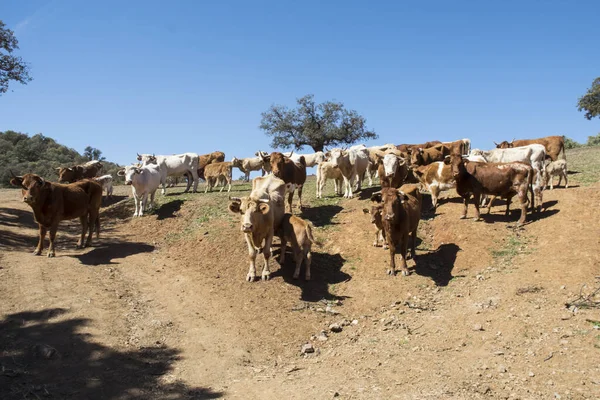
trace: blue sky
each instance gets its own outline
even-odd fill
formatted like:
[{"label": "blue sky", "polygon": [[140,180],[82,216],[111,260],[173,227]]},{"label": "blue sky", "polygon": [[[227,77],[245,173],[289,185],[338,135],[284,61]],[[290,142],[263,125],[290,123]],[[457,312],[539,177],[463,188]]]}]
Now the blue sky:
[{"label": "blue sky", "polygon": [[273,104],[295,105],[295,99],[311,92],[317,101],[338,100],[366,117],[368,126],[381,136],[367,145],[471,138],[474,147],[491,148],[494,140],[565,134],[581,142],[600,132],[600,120],[587,121],[576,108],[577,100],[600,74],[597,21],[600,5],[597,1],[459,1],[419,2],[397,1],[118,1],[86,2],[66,0],[7,0],[0,5],[0,17],[16,34],[21,46],[18,54],[31,64],[32,82],[25,86],[12,84],[11,91],[0,97],[0,131],[9,129],[34,134],[41,132],[81,152],[89,144],[102,150],[107,159],[123,164],[133,162],[137,152],[163,154],[223,150],[228,158],[250,156],[258,149],[268,150],[270,141],[258,127],[261,113]]}]

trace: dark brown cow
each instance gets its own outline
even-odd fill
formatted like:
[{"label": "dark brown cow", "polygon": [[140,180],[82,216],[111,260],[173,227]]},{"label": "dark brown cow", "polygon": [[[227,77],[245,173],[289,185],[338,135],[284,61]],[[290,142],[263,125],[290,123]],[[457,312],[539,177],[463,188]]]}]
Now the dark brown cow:
[{"label": "dark brown cow", "polygon": [[422,144],[405,144],[397,145],[396,148],[402,152],[408,153],[409,154],[411,153],[413,149],[423,148],[424,149],[432,147],[442,143],[442,142],[435,140],[437,141],[432,141],[426,142]]},{"label": "dark brown cow", "polygon": [[98,172],[102,169],[103,165],[98,161],[91,161],[85,164],[68,167],[57,167],[59,179],[57,180],[61,183],[72,183],[82,179],[93,178],[97,176]]},{"label": "dark brown cow", "polygon": [[539,144],[544,145],[546,151],[546,155],[553,161],[557,161],[562,152],[562,157],[559,159],[566,159],[564,151],[564,138],[561,136],[549,136],[545,138],[517,140],[513,139],[512,142],[504,141],[500,143],[493,142],[497,148],[506,148],[519,147],[528,145],[533,144]]},{"label": "dark brown cow", "polygon": [[391,275],[395,275],[396,271],[395,256],[397,247],[399,248],[400,258],[400,266],[402,270],[402,275],[406,276],[409,275],[406,260],[409,238],[411,241],[411,257],[415,260],[415,254],[417,230],[421,214],[422,197],[419,189],[419,185],[411,184],[407,184],[398,189],[394,188],[382,188],[381,196],[383,203],[383,227],[389,248],[390,256],[390,268],[387,272]]},{"label": "dark brown cow", "polygon": [[433,147],[427,148],[423,148],[413,149],[411,156],[411,165],[413,168],[418,166],[427,165],[437,161],[444,161],[445,157],[451,153],[451,148],[444,144],[440,144]]},{"label": "dark brown cow", "polygon": [[306,179],[306,164],[303,156],[300,157],[299,163],[294,162],[279,152],[272,152],[269,157],[270,165],[273,175],[283,180],[286,184],[286,191],[288,191],[288,198],[289,212],[292,213],[292,200],[293,194],[296,188],[298,189],[299,204],[300,210],[302,207],[302,189]]},{"label": "dark brown cow", "polygon": [[[43,249],[45,236],[48,229],[50,230],[50,244],[47,257],[55,257],[54,242],[59,223],[59,221],[80,218],[82,229],[82,233],[77,245],[78,248],[90,246],[94,227],[98,238],[100,230],[99,211],[102,199],[102,186],[98,183],[88,179],[66,185],[49,182],[34,174],[27,174],[23,176],[15,176],[10,180],[11,184],[22,188],[23,201],[32,208],[35,220],[39,226],[39,242],[33,254],[40,255]],[[89,225],[89,232],[87,239],[84,246],[84,237]]]},{"label": "dark brown cow", "polygon": [[456,191],[463,198],[464,207],[461,219],[466,219],[469,199],[473,194],[476,213],[475,221],[481,220],[479,208],[482,194],[501,197],[506,199],[507,205],[506,214],[508,215],[512,197],[518,195],[521,208],[521,215],[518,223],[519,227],[525,222],[528,202],[527,192],[529,187],[531,194],[532,210],[534,205],[533,191],[530,187],[533,179],[533,168],[529,165],[520,162],[500,163],[490,163],[474,162],[464,159],[462,155],[454,153],[444,161],[450,163],[452,174],[456,182]]}]

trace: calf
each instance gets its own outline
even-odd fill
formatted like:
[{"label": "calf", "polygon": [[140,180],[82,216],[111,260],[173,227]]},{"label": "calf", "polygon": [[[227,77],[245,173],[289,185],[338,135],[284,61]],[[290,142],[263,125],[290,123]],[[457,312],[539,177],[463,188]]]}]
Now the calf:
[{"label": "calf", "polygon": [[[102,199],[102,186],[91,180],[84,180],[74,183],[65,185],[46,181],[37,175],[33,174],[27,174],[23,176],[13,176],[10,182],[15,186],[20,186],[22,190],[23,202],[27,203],[32,209],[35,221],[39,224],[39,240],[34,255],[41,255],[44,245],[45,238],[48,228],[50,242],[47,257],[55,257],[55,249],[54,242],[60,221],[79,218],[82,226],[81,236],[77,244],[77,248],[88,247],[91,243],[94,227],[98,238],[100,229],[99,211]],[[84,238],[89,227],[89,233],[84,245]]]},{"label": "calf", "polygon": [[98,177],[92,179],[97,182],[102,186],[103,190],[106,190],[106,194],[107,198],[108,198],[112,197],[113,189],[113,179],[112,175],[109,174]]},{"label": "calf", "polygon": [[302,209],[302,192],[303,186],[306,180],[306,166],[304,158],[301,155],[299,163],[296,163],[279,152],[273,152],[270,156],[270,165],[273,175],[283,180],[286,184],[286,189],[288,193],[288,198],[289,212],[292,213],[292,200],[295,189],[298,188],[299,208]]},{"label": "calf", "polygon": [[411,166],[416,167],[416,166],[427,165],[437,161],[444,161],[445,157],[450,154],[450,147],[440,144],[433,147],[427,148],[422,148],[414,149],[411,153]]},{"label": "calf", "polygon": [[[211,192],[213,188],[218,181],[225,181],[228,185],[228,193],[231,189],[232,173],[232,162],[218,162],[206,165],[204,169],[204,174],[206,182],[205,194],[210,188]],[[225,187],[224,183],[220,191],[221,193]]]},{"label": "calf", "polygon": [[438,202],[439,196],[441,192],[456,188],[456,182],[452,175],[450,165],[447,165],[443,162],[435,162],[428,165],[413,169],[413,172],[425,188],[430,191],[432,200],[432,208],[435,212]]},{"label": "calf", "polygon": [[[127,166],[123,169],[118,171],[117,175],[125,177],[125,183],[130,186],[131,184],[135,205],[134,217],[139,216],[143,216],[143,212],[153,207],[154,201],[155,193],[161,183],[161,176],[159,166],[155,164],[149,164],[140,167],[136,165]],[[150,194],[150,203],[148,206],[148,197]]]},{"label": "calf", "polygon": [[549,181],[550,188],[552,191],[553,187],[553,177],[558,175],[559,179],[557,186],[561,184],[563,176],[565,180],[565,188],[568,188],[567,167],[567,162],[563,159],[559,159],[559,160],[551,162],[545,167],[546,173],[546,178],[544,186],[547,186]]},{"label": "calf", "polygon": [[82,179],[90,178],[94,178],[103,167],[103,165],[98,160],[94,160],[86,163],[82,165],[78,165],[70,167],[60,168],[62,167],[56,168],[58,171],[59,183],[70,183],[75,182]]},{"label": "calf", "polygon": [[521,216],[518,222],[519,227],[525,222],[528,201],[527,190],[531,190],[533,210],[533,190],[528,186],[532,183],[533,175],[533,170],[531,166],[520,162],[504,163],[487,163],[473,162],[463,159],[462,155],[454,153],[444,161],[451,165],[451,171],[456,183],[456,191],[463,199],[464,207],[461,219],[466,219],[469,198],[473,195],[476,212],[476,221],[481,220],[479,208],[482,194],[486,194],[505,198],[507,202],[506,214],[508,215],[511,200],[514,195],[518,195],[521,205]]},{"label": "calf", "polygon": [[387,250],[388,246],[387,241],[385,236],[385,232],[383,229],[383,218],[382,220],[383,205],[381,202],[381,192],[375,193],[371,198],[373,202],[370,209],[366,208],[363,209],[363,213],[369,214],[371,218],[371,222],[375,228],[375,240],[373,243],[373,247],[379,247],[381,246],[380,242],[383,243],[383,248]]},{"label": "calf", "polygon": [[416,239],[418,226],[421,214],[422,197],[419,189],[419,185],[411,184],[406,184],[399,189],[393,188],[382,188],[381,194],[383,202],[383,228],[388,242],[390,254],[390,267],[387,273],[394,276],[396,272],[395,256],[397,247],[399,248],[400,258],[400,266],[403,276],[409,275],[406,260],[407,251],[409,239],[411,240],[411,257],[415,260]]},{"label": "calf", "polygon": [[499,143],[494,142],[497,148],[501,149],[525,146],[533,144],[542,144],[545,148],[547,158],[548,156],[553,162],[559,159],[566,159],[564,151],[564,138],[561,136],[549,136],[545,138],[517,140],[514,139],[510,142],[506,141]]},{"label": "calf", "polygon": [[241,230],[244,234],[248,246],[250,266],[246,279],[250,281],[254,281],[256,274],[255,264],[257,255],[261,250],[261,244],[265,262],[262,274],[262,279],[267,281],[270,277],[268,261],[271,255],[271,244],[275,234],[281,235],[281,223],[284,213],[284,200],[286,183],[272,175],[261,178],[255,178],[253,182],[253,188],[249,196],[241,198],[234,197],[230,198],[229,210],[234,213],[242,214],[241,223]]},{"label": "calf", "polygon": [[333,179],[334,183],[334,190],[337,195],[341,195],[341,191],[343,182],[343,177],[339,168],[328,161],[324,161],[319,163],[317,167],[316,180],[316,198],[322,198],[322,192],[325,185],[327,179]]},{"label": "calf", "polygon": [[311,252],[312,244],[316,243],[312,233],[312,227],[311,223],[298,217],[286,213],[283,218],[281,225],[281,250],[279,264],[283,267],[285,260],[286,244],[291,243],[292,248],[296,265],[293,278],[298,279],[302,262],[305,259],[305,279],[310,281],[311,275],[310,270],[312,257]]},{"label": "calf", "polygon": [[[225,153],[218,151],[198,156],[198,177],[202,179],[206,180],[204,176],[204,170],[206,166],[212,163],[221,162],[225,162]],[[186,173],[187,179],[192,179],[191,175]]]},{"label": "calf", "polygon": [[359,147],[355,146],[347,150],[336,148],[331,150],[330,153],[331,158],[330,161],[333,165],[338,166],[344,179],[345,192],[344,197],[349,198],[353,198],[353,191],[354,181],[357,180],[357,190],[361,190],[361,184],[369,163],[369,158],[368,151],[365,146]]},{"label": "calf", "polygon": [[263,170],[263,177],[264,175],[264,160],[260,157],[256,157],[240,159],[233,157],[231,162],[233,167],[237,168],[244,173],[245,179],[247,181],[249,181],[251,171],[258,171]]}]

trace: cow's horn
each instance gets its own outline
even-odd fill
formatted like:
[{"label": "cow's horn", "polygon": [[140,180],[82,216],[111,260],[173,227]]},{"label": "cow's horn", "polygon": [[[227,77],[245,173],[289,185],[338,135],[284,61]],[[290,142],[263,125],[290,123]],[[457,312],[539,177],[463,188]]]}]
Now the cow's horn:
[{"label": "cow's horn", "polygon": [[499,144],[497,142],[493,141],[493,142],[497,147]]},{"label": "cow's horn", "polygon": [[241,198],[237,197],[233,197],[229,196],[229,199],[230,201],[241,202]]},{"label": "cow's horn", "polygon": [[258,202],[261,203],[269,203],[269,199],[258,199]]},{"label": "cow's horn", "polygon": [[292,150],[289,155],[288,158],[292,158],[291,157],[293,154],[293,150]]},{"label": "cow's horn", "polygon": [[17,177],[11,169],[9,169],[9,171],[11,175],[13,178],[17,178]]}]

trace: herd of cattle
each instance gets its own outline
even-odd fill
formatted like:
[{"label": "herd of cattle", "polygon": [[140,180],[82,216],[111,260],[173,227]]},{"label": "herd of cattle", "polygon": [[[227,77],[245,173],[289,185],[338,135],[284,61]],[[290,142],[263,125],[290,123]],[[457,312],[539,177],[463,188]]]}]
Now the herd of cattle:
[{"label": "herd of cattle", "polygon": [[[277,152],[267,153],[259,151],[252,158],[225,160],[225,153],[218,151],[203,156],[193,153],[165,156],[149,154],[137,154],[137,163],[125,167],[118,172],[132,188],[135,205],[134,216],[141,216],[153,203],[156,190],[162,185],[162,193],[165,193],[169,179],[185,176],[187,180],[186,192],[196,190],[200,178],[206,181],[205,192],[219,185],[231,189],[233,167],[240,169],[248,181],[250,171],[262,171],[263,176],[254,178],[250,195],[241,198],[229,197],[229,211],[241,214],[241,228],[248,246],[251,265],[246,279],[253,281],[256,275],[256,257],[259,252],[264,254],[263,281],[270,277],[269,262],[274,235],[282,240],[280,264],[284,261],[286,243],[291,244],[296,264],[294,278],[298,278],[301,265],[305,262],[305,278],[310,279],[311,246],[315,242],[310,223],[292,214],[292,198],[297,189],[299,206],[302,210],[302,191],[307,177],[306,168],[317,166],[316,195],[320,199],[327,179],[334,180],[336,194],[351,199],[366,177],[371,187],[374,178],[379,177],[381,190],[371,195],[372,207],[363,211],[369,214],[376,229],[375,247],[382,245],[390,251],[390,274],[396,274],[395,253],[399,253],[401,274],[408,275],[406,260],[409,241],[413,258],[422,205],[421,189],[430,191],[434,210],[442,191],[453,189],[463,198],[464,206],[461,218],[466,218],[468,202],[473,196],[476,220],[480,220],[480,207],[488,199],[488,214],[496,197],[505,198],[507,216],[512,197],[517,196],[521,210],[518,225],[525,223],[528,206],[532,213],[541,209],[544,189],[556,175],[568,185],[563,137],[551,136],[542,139],[503,141],[490,151],[472,150],[469,138],[447,143],[436,141],[419,144],[388,145],[368,147],[361,145],[304,155]],[[39,241],[34,254],[41,254],[47,229],[50,233],[49,257],[55,256],[54,241],[60,220],[80,218],[82,229],[78,247],[89,246],[94,231],[99,235],[100,227],[99,210],[104,189],[109,197],[112,193],[112,175],[97,176],[102,168],[101,162],[92,161],[83,165],[59,169],[59,183],[48,182],[38,175],[13,176],[10,183],[22,188],[23,199],[32,209],[39,228]]]}]

